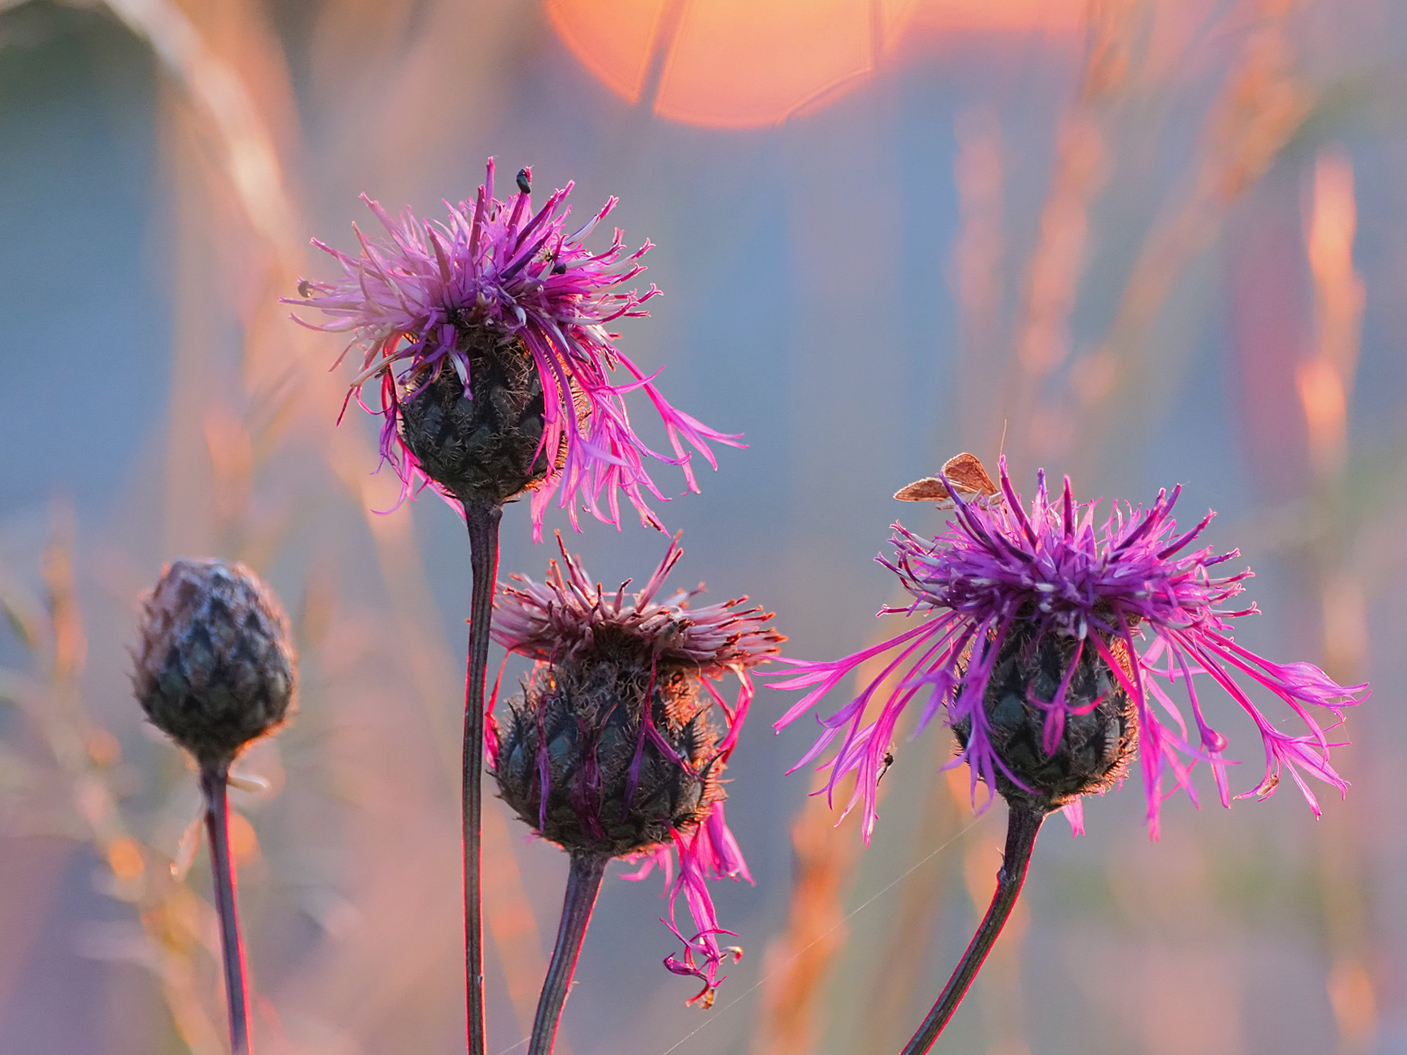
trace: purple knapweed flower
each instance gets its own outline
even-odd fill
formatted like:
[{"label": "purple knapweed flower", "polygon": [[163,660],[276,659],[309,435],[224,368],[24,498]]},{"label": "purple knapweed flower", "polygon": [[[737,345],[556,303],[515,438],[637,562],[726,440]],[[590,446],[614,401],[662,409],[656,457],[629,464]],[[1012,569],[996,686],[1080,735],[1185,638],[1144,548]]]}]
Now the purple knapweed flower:
[{"label": "purple knapweed flower", "polygon": [[[315,329],[350,332],[366,354],[350,391],[359,396],[365,381],[379,380],[379,404],[366,408],[382,416],[381,452],[403,481],[402,499],[428,484],[455,502],[482,496],[500,502],[529,488],[535,540],[540,540],[543,514],[553,496],[575,524],[577,499],[597,518],[619,526],[619,496],[623,491],[645,522],[659,526],[644,493],[666,500],[644,467],[646,457],[681,467],[689,490],[697,490],[686,443],[717,468],[709,442],[738,446],[737,437],[710,428],[667,402],[647,375],[619,350],[606,327],[620,317],[646,316],[641,305],[659,292],[653,285],[643,294],[621,288],[645,270],[639,259],[652,245],[628,253],[618,228],[606,250],[594,253],[582,243],[618,202],[614,198],[575,232],[567,229],[569,183],[533,212],[529,168],[517,174],[518,193],[503,202],[495,199],[493,159],[475,200],[450,205],[448,222],[418,220],[409,210],[394,218],[364,194],[363,199],[390,235],[386,241],[369,240],[354,226],[362,251],[354,258],[314,240],[344,268],[341,281],[299,283],[305,301],[333,318]],[[632,429],[623,396],[642,388],[664,422],[673,457],[651,450]],[[630,377],[619,385],[609,379],[618,367]]]},{"label": "purple knapweed flower", "polygon": [[[715,878],[751,879],[743,856],[724,820],[722,774],[740,732],[754,692],[749,669],[773,657],[784,638],[769,627],[770,613],[742,607],[746,598],[689,608],[690,590],[656,601],[665,578],[683,554],[676,538],[641,592],[604,592],[563,547],[563,564],[553,561],[545,583],[514,575],[517,585],[499,589],[492,634],[502,646],[537,663],[520,699],[511,702],[509,719],[490,736],[489,756],[503,799],[539,834],[570,852],[644,861],[635,879],[662,865],[670,908],[667,924],[684,945],[683,953],[665,958],[670,971],[699,977],[704,987],[695,999],[711,1005],[724,956],[741,952],[720,947],[718,936],[733,933],[720,927],[705,880]],[[676,926],[674,903],[682,893],[694,922],[692,938]],[[731,671],[741,684],[731,703],[713,683]]]},{"label": "purple knapweed flower", "polygon": [[[837,661],[800,663],[801,671],[775,687],[811,689],[776,725],[789,725],[860,666],[872,660],[884,666],[855,699],[823,722],[823,733],[798,766],[817,758],[843,732],[839,751],[829,761],[828,795],[852,772],[856,783],[846,811],[863,799],[866,842],[875,823],[876,787],[899,715],[921,692],[930,691],[916,726],[921,731],[943,707],[961,747],[952,764],[969,763],[975,805],[978,779],[1013,801],[1045,811],[1064,807],[1077,833],[1082,830],[1079,795],[1116,783],[1136,750],[1143,774],[1150,834],[1156,839],[1165,777],[1198,802],[1191,774],[1200,761],[1211,769],[1222,805],[1230,805],[1227,742],[1205,713],[1196,680],[1209,679],[1248,713],[1263,739],[1266,767],[1259,785],[1239,797],[1271,795],[1286,770],[1318,816],[1319,808],[1304,773],[1343,791],[1347,785],[1330,764],[1331,742],[1313,712],[1321,707],[1342,722],[1343,708],[1367,698],[1367,685],[1341,687],[1311,663],[1273,663],[1234,642],[1229,622],[1257,609],[1228,607],[1252,572],[1217,577],[1213,569],[1240,554],[1188,549],[1214,514],[1179,536],[1171,513],[1181,488],[1160,492],[1150,509],[1117,504],[1100,523],[1093,503],[1075,503],[1069,481],[1053,502],[1042,471],[1028,515],[1001,461],[1000,489],[942,477],[925,497],[950,498],[955,509],[945,530],[929,542],[895,523],[894,562],[881,558],[914,597],[910,606],[880,610],[920,617],[921,622],[893,638]],[[1261,712],[1238,675],[1278,699],[1303,724],[1300,732],[1287,732]],[[1196,738],[1170,690],[1184,692]],[[877,718],[865,721],[871,702],[879,706]]]}]

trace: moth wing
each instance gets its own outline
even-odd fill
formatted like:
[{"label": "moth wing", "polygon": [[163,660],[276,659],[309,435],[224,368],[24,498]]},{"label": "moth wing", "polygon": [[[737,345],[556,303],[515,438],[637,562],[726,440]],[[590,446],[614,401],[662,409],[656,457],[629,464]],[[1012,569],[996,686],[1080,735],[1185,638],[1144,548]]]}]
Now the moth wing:
[{"label": "moth wing", "polygon": [[926,477],[903,487],[893,495],[895,499],[903,501],[944,501],[950,498],[949,491],[940,480],[934,477]]},{"label": "moth wing", "polygon": [[[976,456],[970,453],[964,452],[948,460],[943,466],[942,475],[963,498],[994,496],[999,490]],[[942,479],[935,477],[925,477],[902,488],[893,496],[900,501],[935,501],[942,507],[951,508],[952,495]]]},{"label": "moth wing", "polygon": [[964,452],[948,460],[943,467],[942,474],[960,491],[989,496],[997,493],[998,489],[978,458],[973,454]]}]

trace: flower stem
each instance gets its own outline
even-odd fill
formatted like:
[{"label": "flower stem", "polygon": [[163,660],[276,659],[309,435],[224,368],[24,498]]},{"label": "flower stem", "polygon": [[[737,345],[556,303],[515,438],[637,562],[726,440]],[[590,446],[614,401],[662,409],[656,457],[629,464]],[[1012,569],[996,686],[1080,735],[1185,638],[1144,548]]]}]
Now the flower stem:
[{"label": "flower stem", "polygon": [[585,934],[609,857],[597,854],[573,853],[558,935],[536,1013],[528,1055],[551,1055],[561,1014]]},{"label": "flower stem", "polygon": [[469,561],[473,576],[469,606],[469,671],[464,688],[464,779],[460,802],[464,815],[464,1001],[469,1019],[469,1055],[484,1055],[484,910],[480,863],[484,805],[484,685],[488,675],[488,628],[494,614],[494,581],[498,574],[498,523],[504,515],[504,506],[486,499],[464,502],[464,522],[469,528]]},{"label": "flower stem", "polygon": [[481,818],[485,720],[484,701],[493,599],[498,559],[498,537],[502,505],[485,499],[463,503],[470,544],[472,579],[462,770],[462,816],[464,883],[467,1028],[469,1055],[485,1055],[485,1025],[481,889]]},{"label": "flower stem", "polygon": [[1002,868],[998,872],[996,889],[991,904],[951,978],[921,1026],[900,1055],[923,1055],[928,1052],[962,1000],[1013,909],[1022,886],[1036,838],[1045,816],[1043,811],[1010,803],[1007,836]]},{"label": "flower stem", "polygon": [[246,1055],[249,1051],[249,1020],[243,951],[239,931],[235,894],[235,873],[229,850],[227,792],[227,762],[201,764],[199,780],[206,811],[205,817],[210,846],[215,897],[220,925],[232,1055]]}]

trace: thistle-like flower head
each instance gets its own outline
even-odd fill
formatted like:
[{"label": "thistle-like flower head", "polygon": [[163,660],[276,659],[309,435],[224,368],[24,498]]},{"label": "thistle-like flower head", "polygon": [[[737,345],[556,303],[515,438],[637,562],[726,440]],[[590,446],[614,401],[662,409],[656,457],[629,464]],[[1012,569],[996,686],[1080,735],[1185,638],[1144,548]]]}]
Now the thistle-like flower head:
[{"label": "thistle-like flower head", "polygon": [[[317,329],[351,332],[365,353],[351,393],[370,381],[379,383],[379,402],[368,408],[384,417],[380,451],[403,481],[403,498],[429,483],[448,498],[502,501],[531,488],[534,537],[540,539],[543,512],[554,497],[576,523],[577,501],[601,520],[619,525],[619,494],[624,493],[646,523],[658,524],[645,495],[664,498],[645,467],[647,457],[680,466],[689,489],[697,490],[686,443],[716,467],[710,441],[737,446],[737,438],[712,429],[668,403],[645,374],[617,348],[607,326],[622,317],[647,315],[641,306],[658,292],[653,285],[644,294],[622,288],[645,269],[639,261],[651,244],[629,253],[619,230],[601,253],[588,249],[583,241],[617,204],[614,197],[580,229],[567,230],[569,182],[533,211],[529,169],[519,172],[516,193],[503,202],[495,198],[493,160],[475,200],[449,205],[447,222],[418,220],[409,210],[394,218],[370,198],[362,197],[390,236],[381,242],[356,233],[362,250],[355,258],[314,241],[337,260],[345,275],[336,282],[300,282],[304,302],[333,317]],[[663,420],[673,456],[648,448],[631,427],[623,396],[641,388]],[[621,368],[629,378],[613,385],[611,374]]]},{"label": "thistle-like flower head", "polygon": [[[899,714],[927,689],[929,694],[917,723],[921,730],[942,708],[959,741],[958,762],[970,764],[974,803],[978,783],[1046,810],[1062,807],[1081,831],[1080,794],[1103,790],[1119,777],[1136,749],[1144,780],[1150,833],[1157,838],[1160,801],[1179,787],[1197,802],[1191,771],[1201,762],[1211,769],[1221,802],[1230,805],[1226,737],[1213,726],[1198,685],[1211,681],[1247,713],[1262,736],[1266,765],[1260,784],[1238,797],[1271,795],[1286,770],[1318,813],[1305,773],[1343,791],[1347,785],[1329,762],[1332,744],[1316,713],[1328,712],[1339,725],[1345,707],[1367,698],[1367,685],[1343,687],[1309,662],[1274,663],[1235,643],[1230,622],[1257,610],[1233,605],[1251,571],[1221,576],[1214,571],[1239,554],[1191,548],[1214,514],[1180,535],[1171,514],[1180,490],[1161,491],[1149,509],[1118,504],[1100,521],[1095,502],[1076,503],[1068,477],[1058,497],[1049,496],[1043,471],[1028,513],[1011,484],[1002,459],[999,488],[948,477],[907,488],[899,496],[950,499],[955,512],[945,531],[929,541],[895,524],[893,570],[914,599],[908,607],[880,611],[920,617],[917,625],[877,645],[837,661],[804,663],[801,672],[775,686],[811,689],[776,725],[791,723],[862,664],[874,659],[884,665],[857,698],[823,722],[823,733],[798,766],[818,757],[839,736],[842,744],[830,761],[829,792],[849,773],[857,775],[850,806],[863,799],[866,840],[875,822],[876,785]],[[1301,725],[1288,732],[1252,699],[1254,691],[1278,700]],[[879,701],[878,717],[866,722],[866,705]]]},{"label": "thistle-like flower head", "polygon": [[[697,998],[710,1004],[725,953],[716,936],[730,933],[719,926],[705,878],[749,878],[746,863],[724,819],[721,775],[736,742],[754,692],[748,670],[773,655],[783,638],[767,625],[771,614],[742,607],[747,598],[689,608],[689,591],[656,601],[667,574],[683,553],[675,539],[651,579],[639,593],[604,592],[563,548],[563,564],[554,561],[543,584],[515,575],[518,585],[501,588],[492,633],[500,645],[536,660],[534,672],[506,722],[490,738],[490,758],[502,797],[537,833],[573,852],[646,860],[636,879],[658,864],[665,868],[670,907],[668,924],[686,949],[664,961],[671,971],[698,976],[705,986]],[[682,892],[695,923],[691,938],[675,927],[674,901]],[[713,683],[731,671],[741,686],[730,703]]]}]

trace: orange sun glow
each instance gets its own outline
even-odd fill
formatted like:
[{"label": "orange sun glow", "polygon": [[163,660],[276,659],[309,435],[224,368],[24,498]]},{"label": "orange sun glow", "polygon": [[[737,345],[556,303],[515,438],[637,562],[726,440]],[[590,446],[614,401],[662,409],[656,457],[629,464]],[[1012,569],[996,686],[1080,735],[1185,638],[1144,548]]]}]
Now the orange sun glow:
[{"label": "orange sun glow", "polygon": [[681,122],[716,127],[750,127],[777,123],[823,103],[863,80],[909,31],[920,31],[930,40],[966,33],[1004,33],[1040,30],[1063,35],[1079,27],[1084,0],[545,0],[549,20],[568,48],[597,78],[632,104],[647,98],[654,114]]}]

